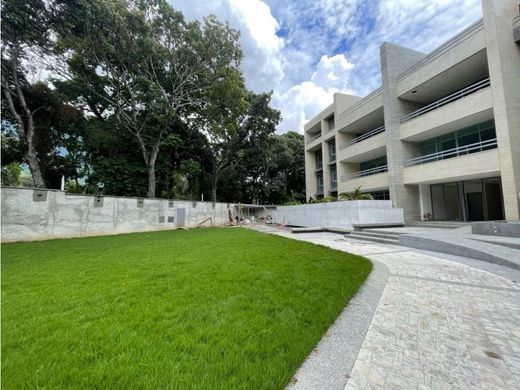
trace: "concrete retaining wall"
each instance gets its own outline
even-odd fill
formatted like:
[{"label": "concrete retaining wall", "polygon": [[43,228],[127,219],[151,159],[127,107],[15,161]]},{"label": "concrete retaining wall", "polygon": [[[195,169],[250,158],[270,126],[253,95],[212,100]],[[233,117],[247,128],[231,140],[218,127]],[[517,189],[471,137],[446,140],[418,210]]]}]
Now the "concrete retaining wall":
[{"label": "concrete retaining wall", "polygon": [[[230,207],[234,219],[234,204],[184,201],[106,196],[99,198],[95,196],[68,194],[62,191],[4,187],[1,192],[2,196],[1,210],[2,214],[2,242],[40,240],[44,239],[73,237],[171,229],[182,226],[181,213],[185,213],[184,226],[193,227],[211,216],[215,225],[228,224]],[[208,227],[212,223],[208,221],[203,225]]]},{"label": "concrete retaining wall", "polygon": [[484,221],[482,222],[478,222],[472,223],[472,233],[475,234],[483,235],[498,236],[520,238],[520,222],[508,222],[502,221],[498,222],[492,221]]},{"label": "concrete retaining wall", "polygon": [[310,204],[294,206],[286,206],[278,207],[273,213],[273,221],[276,223],[295,226],[352,229],[354,225],[397,225],[404,224],[403,209],[393,208],[390,200],[362,200],[360,201],[344,201],[316,204]]}]

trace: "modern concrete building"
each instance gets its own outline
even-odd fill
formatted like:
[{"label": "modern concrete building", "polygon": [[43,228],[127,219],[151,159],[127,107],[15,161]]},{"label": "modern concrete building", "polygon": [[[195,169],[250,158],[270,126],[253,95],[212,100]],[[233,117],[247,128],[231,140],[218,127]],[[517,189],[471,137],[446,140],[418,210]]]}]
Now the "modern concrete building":
[{"label": "modern concrete building", "polygon": [[385,42],[380,49],[382,87],[363,98],[344,94],[335,94],[333,103],[305,125],[306,175],[307,199],[352,191],[358,187],[374,195],[375,199],[390,199],[395,207],[403,208],[406,221],[429,219],[457,221],[519,219],[520,189],[520,11],[518,0],[482,0],[483,18],[472,25],[429,54],[422,53]]}]

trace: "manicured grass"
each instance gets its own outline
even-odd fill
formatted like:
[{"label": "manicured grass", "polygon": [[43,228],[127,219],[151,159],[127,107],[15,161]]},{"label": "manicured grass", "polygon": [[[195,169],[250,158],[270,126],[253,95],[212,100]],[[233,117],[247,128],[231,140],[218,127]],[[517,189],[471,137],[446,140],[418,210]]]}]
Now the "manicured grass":
[{"label": "manicured grass", "polygon": [[238,228],[213,228],[187,231],[173,231],[2,245],[2,387],[6,389],[39,388],[161,389],[282,389],[369,274],[372,264],[365,259],[323,247]]}]

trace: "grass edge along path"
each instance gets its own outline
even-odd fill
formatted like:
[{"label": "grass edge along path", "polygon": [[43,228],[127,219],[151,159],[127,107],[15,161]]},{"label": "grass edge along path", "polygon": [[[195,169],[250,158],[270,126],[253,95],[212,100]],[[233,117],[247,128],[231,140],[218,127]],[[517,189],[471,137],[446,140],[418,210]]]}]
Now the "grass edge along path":
[{"label": "grass edge along path", "polygon": [[2,245],[2,387],[6,389],[23,388],[95,388],[128,389],[132,388],[275,389],[284,387],[368,276],[373,266],[368,259],[320,246],[241,228],[209,228],[185,231],[181,230],[7,244]]}]

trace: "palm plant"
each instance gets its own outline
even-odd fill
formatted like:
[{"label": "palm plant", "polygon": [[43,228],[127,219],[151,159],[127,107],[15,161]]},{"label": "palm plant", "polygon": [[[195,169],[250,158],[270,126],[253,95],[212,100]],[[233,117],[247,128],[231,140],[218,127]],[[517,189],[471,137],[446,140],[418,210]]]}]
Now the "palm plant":
[{"label": "palm plant", "polygon": [[361,190],[361,186],[359,186],[352,192],[344,192],[339,194],[339,199],[342,200],[373,200],[373,196],[372,195],[367,193],[363,193]]}]

